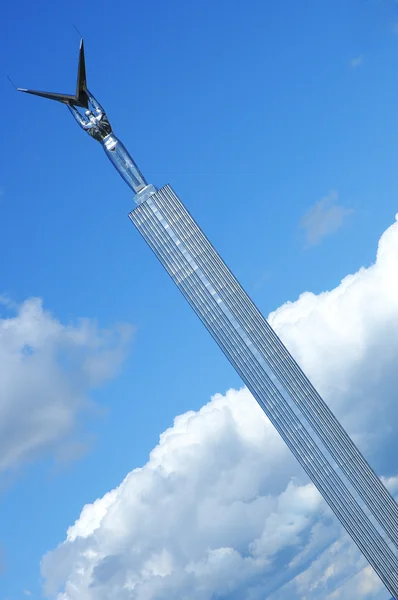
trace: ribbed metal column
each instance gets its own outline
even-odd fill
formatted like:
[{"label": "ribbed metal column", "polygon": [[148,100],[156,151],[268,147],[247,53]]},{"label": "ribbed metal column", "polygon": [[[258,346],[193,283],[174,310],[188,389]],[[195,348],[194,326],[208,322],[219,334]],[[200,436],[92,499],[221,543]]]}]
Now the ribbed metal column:
[{"label": "ribbed metal column", "polygon": [[[302,405],[291,401],[291,390],[296,394],[301,393],[301,389],[288,370],[283,371],[284,381],[275,369],[275,356],[279,350],[276,346],[267,345],[264,335],[258,327],[258,316],[253,312],[248,313],[247,308],[251,307],[250,300],[234,278],[169,186],[166,186],[130,213],[130,217],[250,390],[309,476],[382,580],[391,594],[398,598],[398,561],[395,553],[383,537],[338,473],[328,455],[330,451],[326,443],[317,439],[316,423],[305,424],[299,409]],[[339,468],[340,450],[334,447],[336,461]]]},{"label": "ribbed metal column", "polygon": [[156,200],[187,249],[192,255],[211,283],[219,287],[220,295],[230,310],[237,311],[252,342],[262,354],[271,370],[282,384],[348,479],[376,519],[398,549],[398,505],[369,465],[354,443],[305,375],[276,334],[243,289],[199,227],[169,186],[166,186],[159,191]]}]

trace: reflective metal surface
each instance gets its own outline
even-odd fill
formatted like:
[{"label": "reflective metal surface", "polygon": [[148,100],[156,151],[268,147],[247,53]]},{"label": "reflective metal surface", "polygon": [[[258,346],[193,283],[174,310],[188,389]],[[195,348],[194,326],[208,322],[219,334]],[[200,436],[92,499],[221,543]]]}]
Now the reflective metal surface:
[{"label": "reflective metal surface", "polygon": [[94,96],[87,90],[89,102],[89,108],[84,115],[74,106],[70,104],[67,105],[71,113],[79,125],[92,137],[101,143],[107,156],[124,180],[136,194],[148,185],[142,174],[122,142],[113,134],[111,126],[104,110]]},{"label": "reflective metal surface", "polygon": [[[79,126],[102,145],[107,156],[124,180],[135,193],[137,205],[156,191],[154,185],[148,185],[139,169],[121,141],[113,134],[111,125],[104,109],[93,95],[87,88],[87,84],[84,49],[83,38],[80,44],[76,91],[75,95],[69,94],[63,94],[18,88],[19,91],[31,94],[60,102],[66,105]],[[86,109],[83,115],[77,107]]]},{"label": "reflective metal surface", "polygon": [[[267,362],[268,367],[287,392],[300,411],[363,500],[375,518],[398,548],[398,505],[372,469],[349,436],[285,347],[280,339],[232,274],[180,201],[176,201],[174,195],[168,194],[167,202],[163,201],[163,195],[159,195],[159,202],[169,218],[173,219],[174,226],[184,244],[195,256],[199,266],[204,270],[210,261],[213,269],[208,271],[208,276],[212,284],[220,286],[220,295],[230,310],[237,311],[245,324],[251,341],[262,354]],[[191,229],[195,230],[196,236],[190,234]],[[184,226],[186,219],[189,224],[188,228]]]},{"label": "reflective metal surface", "polygon": [[130,217],[181,291],[243,380],[297,459],[392,595],[398,598],[398,550],[394,533],[396,504],[379,480],[382,492],[372,491],[371,469],[341,426],[311,385],[267,322],[251,301],[181,202],[169,186],[165,186],[131,212]]},{"label": "reflective metal surface", "polygon": [[112,131],[108,118],[104,110],[91,93],[87,89],[87,94],[89,101],[89,110],[86,111],[84,117],[73,104],[68,103],[67,106],[77,122],[88,134],[98,141],[103,141]]},{"label": "reflective metal surface", "polygon": [[119,173],[125,181],[131,188],[136,193],[140,192],[147,184],[143,176],[122,142],[112,133],[105,138],[101,142],[106,154]]}]

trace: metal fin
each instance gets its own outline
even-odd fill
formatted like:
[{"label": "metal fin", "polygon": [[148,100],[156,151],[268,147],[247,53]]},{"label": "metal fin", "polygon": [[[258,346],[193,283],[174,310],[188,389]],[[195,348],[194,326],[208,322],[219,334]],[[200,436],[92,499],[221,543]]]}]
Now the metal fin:
[{"label": "metal fin", "polygon": [[82,37],[80,44],[79,56],[78,69],[76,91],[76,98],[78,98],[80,104],[78,105],[88,107],[87,87],[86,70],[85,63],[84,46],[84,42]]},{"label": "metal fin", "polygon": [[68,104],[84,108],[88,108],[88,101],[87,88],[86,73],[84,53],[84,48],[83,37],[80,43],[78,70],[76,95],[63,94],[33,90],[22,88],[17,88],[17,90],[23,92]]},{"label": "metal fin", "polygon": [[74,103],[76,99],[75,96],[63,94],[39,91],[20,88],[17,88],[17,91],[19,91],[46,98],[64,103]]}]

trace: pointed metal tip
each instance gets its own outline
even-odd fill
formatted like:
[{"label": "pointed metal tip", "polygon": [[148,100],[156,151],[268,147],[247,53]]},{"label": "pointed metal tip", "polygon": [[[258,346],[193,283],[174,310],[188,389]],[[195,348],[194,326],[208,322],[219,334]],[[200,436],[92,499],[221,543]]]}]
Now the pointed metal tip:
[{"label": "pointed metal tip", "polygon": [[73,26],[76,31],[80,37],[81,39],[81,44],[82,42],[83,37],[81,33],[75,24],[76,23],[72,23]]},{"label": "pointed metal tip", "polygon": [[23,92],[27,92],[28,90],[24,88],[16,88],[17,91]]},{"label": "pointed metal tip", "polygon": [[7,75],[6,76],[8,80],[14,88],[15,89],[17,90],[18,89],[14,82],[10,77],[11,76]]}]

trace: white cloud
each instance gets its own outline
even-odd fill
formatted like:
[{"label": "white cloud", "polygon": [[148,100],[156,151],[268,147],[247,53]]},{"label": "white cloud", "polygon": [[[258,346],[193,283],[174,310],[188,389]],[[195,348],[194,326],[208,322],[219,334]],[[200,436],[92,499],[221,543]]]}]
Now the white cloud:
[{"label": "white cloud", "polygon": [[350,64],[351,68],[355,69],[360,67],[363,63],[363,55],[359,55],[355,57],[354,57],[350,60]]},{"label": "white cloud", "polygon": [[36,298],[29,299],[19,306],[11,303],[2,295],[0,304],[0,472],[16,467],[22,462],[30,460],[45,449],[60,453],[61,457],[73,454],[82,443],[71,438],[78,413],[90,406],[88,391],[99,385],[115,373],[123,357],[124,348],[129,336],[128,327],[123,327],[110,331],[99,330],[95,324],[86,319],[70,325],[62,324],[43,308],[41,300]]},{"label": "white cloud", "polygon": [[[386,600],[388,594],[306,477],[246,389],[216,395],[198,412],[189,412],[176,418],[173,426],[162,434],[146,465],[129,473],[120,486],[84,508],[76,523],[68,529],[65,541],[43,558],[42,568],[48,594],[57,596],[58,600],[163,600],[174,598],[184,600],[210,600],[215,597],[234,600],[333,600],[346,598]],[[397,422],[396,390],[398,382],[396,365],[398,354],[398,222],[381,237],[376,263],[343,280],[337,288],[316,296],[306,292],[296,302],[288,303],[270,315],[270,321],[363,448],[379,461],[391,491],[398,492],[397,464],[391,464],[386,449],[393,439],[396,448],[397,435],[390,425]]]},{"label": "white cloud", "polygon": [[338,192],[332,191],[326,196],[314,204],[302,218],[300,222],[300,227],[304,230],[306,242],[309,247],[320,243],[323,238],[334,233],[340,229],[349,215],[354,211],[346,208],[338,203]]},{"label": "white cloud", "polygon": [[[382,236],[379,243],[376,263],[368,268],[361,268],[356,274],[346,276],[337,288],[317,295],[307,292],[303,293],[295,303],[288,302],[269,316],[269,320],[315,385],[338,415],[343,417],[353,433],[361,436],[362,443],[372,445],[374,454],[382,454],[390,437],[395,438],[394,419],[398,417],[398,407],[394,399],[395,389],[398,383],[398,374],[395,367],[398,355],[398,339],[395,333],[398,321],[398,224],[394,223]],[[382,443],[378,450],[376,442],[382,435]],[[379,400],[383,397],[382,410]]]}]

